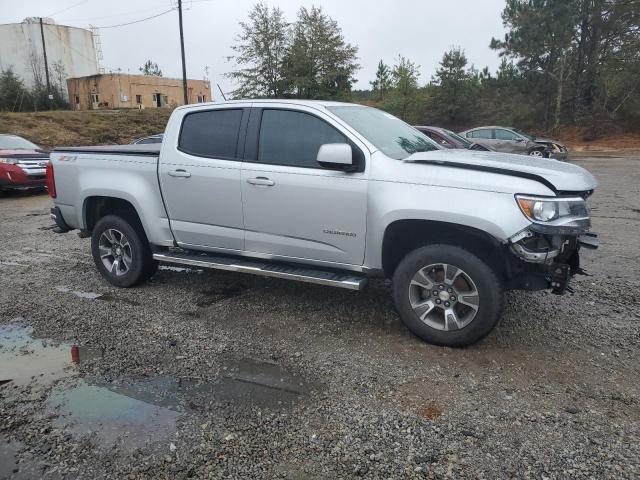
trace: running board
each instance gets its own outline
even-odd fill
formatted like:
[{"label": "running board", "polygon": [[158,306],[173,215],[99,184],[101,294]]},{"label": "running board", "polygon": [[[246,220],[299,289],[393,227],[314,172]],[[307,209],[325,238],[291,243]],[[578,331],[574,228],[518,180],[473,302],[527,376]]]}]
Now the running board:
[{"label": "running board", "polygon": [[356,274],[346,273],[340,273],[303,267],[299,267],[258,260],[248,260],[209,254],[165,253],[154,253],[153,258],[158,261],[207,268],[287,279],[354,290],[361,290],[367,285],[367,278]]}]

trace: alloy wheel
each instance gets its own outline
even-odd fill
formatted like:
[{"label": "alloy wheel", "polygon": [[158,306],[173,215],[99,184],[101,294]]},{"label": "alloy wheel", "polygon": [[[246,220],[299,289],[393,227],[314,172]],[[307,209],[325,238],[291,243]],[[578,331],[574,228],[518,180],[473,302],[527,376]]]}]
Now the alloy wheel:
[{"label": "alloy wheel", "polygon": [[409,289],[409,299],[412,308],[420,320],[428,326],[437,330],[448,331],[463,329],[475,319],[480,303],[479,292],[472,278],[463,270],[453,265],[442,263],[438,263],[424,267],[417,271],[410,282]]},{"label": "alloy wheel", "polygon": [[128,273],[132,265],[132,251],[130,243],[126,236],[119,230],[111,228],[104,231],[100,237],[98,246],[101,260],[106,269],[112,274],[116,276],[122,276]]}]

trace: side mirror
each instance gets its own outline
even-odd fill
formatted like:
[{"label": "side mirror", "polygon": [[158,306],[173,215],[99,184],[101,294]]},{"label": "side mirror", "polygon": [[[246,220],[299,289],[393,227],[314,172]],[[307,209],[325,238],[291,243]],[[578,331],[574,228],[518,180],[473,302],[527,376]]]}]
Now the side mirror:
[{"label": "side mirror", "polygon": [[333,143],[331,144],[323,144],[320,148],[317,155],[317,161],[322,167],[335,169],[348,170],[353,169],[353,158],[352,149],[350,145],[346,143]]},{"label": "side mirror", "polygon": [[517,138],[516,141],[518,143],[522,143],[526,141],[522,138]]}]

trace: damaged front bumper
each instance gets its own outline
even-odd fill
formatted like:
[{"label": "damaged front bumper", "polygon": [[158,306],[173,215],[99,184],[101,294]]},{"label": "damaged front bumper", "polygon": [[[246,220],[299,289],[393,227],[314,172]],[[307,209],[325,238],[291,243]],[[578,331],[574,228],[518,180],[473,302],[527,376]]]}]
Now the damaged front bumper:
[{"label": "damaged front bumper", "polygon": [[511,255],[511,261],[509,267],[510,288],[515,289],[537,290],[550,289],[555,294],[562,294],[566,291],[572,291],[569,285],[570,278],[577,274],[584,273],[580,266],[580,248],[598,249],[598,239],[596,234],[589,232],[590,224],[589,219],[582,219],[580,222],[560,227],[545,226],[534,224],[510,238],[508,244]]}]

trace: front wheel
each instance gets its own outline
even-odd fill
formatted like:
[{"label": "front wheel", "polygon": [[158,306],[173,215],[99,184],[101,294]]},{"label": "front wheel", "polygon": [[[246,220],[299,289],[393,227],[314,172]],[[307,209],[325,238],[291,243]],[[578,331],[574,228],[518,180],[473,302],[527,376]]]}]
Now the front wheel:
[{"label": "front wheel", "polygon": [[496,325],[501,315],[504,299],[503,285],[491,266],[465,249],[450,245],[429,245],[417,249],[407,255],[398,265],[393,278],[393,292],[396,307],[404,324],[415,334],[427,342],[432,344],[455,347],[468,346],[484,338]]},{"label": "front wheel", "polygon": [[93,229],[91,241],[92,253],[96,267],[109,283],[119,287],[131,287],[146,280],[152,276],[157,266],[152,257],[152,253],[142,227],[136,219],[127,216],[107,215],[99,220]]},{"label": "front wheel", "polygon": [[537,158],[546,158],[548,157],[546,153],[543,150],[538,149],[530,151],[528,155]]}]

